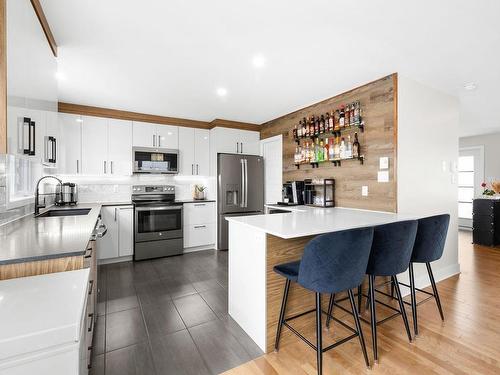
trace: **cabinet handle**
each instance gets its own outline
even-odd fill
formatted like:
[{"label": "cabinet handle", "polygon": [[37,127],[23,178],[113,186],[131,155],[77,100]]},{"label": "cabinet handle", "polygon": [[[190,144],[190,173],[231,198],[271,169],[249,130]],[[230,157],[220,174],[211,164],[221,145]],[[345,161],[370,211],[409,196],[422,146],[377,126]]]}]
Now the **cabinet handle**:
[{"label": "cabinet handle", "polygon": [[243,155],[243,144],[244,143],[240,142],[240,150]]},{"label": "cabinet handle", "polygon": [[237,142],[237,153],[239,153],[239,142]]},{"label": "cabinet handle", "polygon": [[79,161],[77,158],[76,163],[76,171],[78,175],[79,172]]},{"label": "cabinet handle", "polygon": [[206,225],[197,225],[199,226],[194,226],[195,229],[206,228]]},{"label": "cabinet handle", "polygon": [[91,295],[93,291],[94,280],[90,280],[89,283],[89,291],[88,295]]},{"label": "cabinet handle", "polygon": [[153,147],[157,146],[156,145],[156,135],[153,134]]},{"label": "cabinet handle", "polygon": [[106,165],[106,161],[102,162],[104,163],[104,173],[105,175],[107,171],[105,170],[107,170]]},{"label": "cabinet handle", "polygon": [[158,137],[158,147],[161,147],[161,138],[159,134]]},{"label": "cabinet handle", "polygon": [[89,254],[84,255],[84,258],[88,258],[87,259],[92,257],[92,253],[93,251],[92,247],[91,247],[87,249],[88,253]]},{"label": "cabinet handle", "polygon": [[88,332],[91,332],[93,328],[94,320],[94,313],[90,313],[89,315],[88,313],[88,318],[92,319],[91,320],[91,322],[88,328]]},{"label": "cabinet handle", "polygon": [[196,164],[196,175],[199,175],[199,166],[200,165]]},{"label": "cabinet handle", "polygon": [[114,220],[116,223],[117,219],[117,209],[115,206],[114,213]]},{"label": "cabinet handle", "polygon": [[197,204],[194,204],[194,206],[204,206],[207,204],[201,203]]},{"label": "cabinet handle", "polygon": [[113,161],[110,161],[110,173],[113,174]]},{"label": "cabinet handle", "polygon": [[192,175],[194,175],[194,164],[192,164]]}]

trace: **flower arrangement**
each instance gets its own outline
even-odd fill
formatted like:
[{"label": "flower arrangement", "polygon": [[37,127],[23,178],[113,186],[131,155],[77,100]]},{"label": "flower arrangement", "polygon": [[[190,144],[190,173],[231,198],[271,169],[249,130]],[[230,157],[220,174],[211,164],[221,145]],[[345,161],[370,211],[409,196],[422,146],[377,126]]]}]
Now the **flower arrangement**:
[{"label": "flower arrangement", "polygon": [[496,193],[493,189],[488,187],[489,184],[485,182],[484,181],[481,185],[482,189],[483,187],[483,193],[481,194],[488,196],[492,196],[496,194]]},{"label": "flower arrangement", "polygon": [[205,195],[206,187],[202,185],[196,184],[194,185],[193,198],[196,200],[201,200],[205,199]]}]

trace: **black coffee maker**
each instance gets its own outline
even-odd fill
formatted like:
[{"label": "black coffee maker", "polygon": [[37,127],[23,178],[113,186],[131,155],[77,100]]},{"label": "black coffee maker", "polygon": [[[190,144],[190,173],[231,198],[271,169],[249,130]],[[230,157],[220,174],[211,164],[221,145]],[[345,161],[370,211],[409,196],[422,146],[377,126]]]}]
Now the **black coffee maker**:
[{"label": "black coffee maker", "polygon": [[278,204],[287,205],[304,205],[304,181],[289,181],[283,184],[282,193],[282,202],[278,202]]}]

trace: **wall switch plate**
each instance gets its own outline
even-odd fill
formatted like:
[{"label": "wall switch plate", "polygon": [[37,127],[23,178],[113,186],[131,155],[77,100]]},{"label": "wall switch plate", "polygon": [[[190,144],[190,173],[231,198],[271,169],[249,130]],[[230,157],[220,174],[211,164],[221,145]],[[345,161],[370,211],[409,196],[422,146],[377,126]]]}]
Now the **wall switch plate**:
[{"label": "wall switch plate", "polygon": [[362,196],[368,196],[368,186],[362,186]]},{"label": "wall switch plate", "polygon": [[389,168],[389,158],[387,157],[381,157],[379,160],[379,169],[381,170],[385,170]]},{"label": "wall switch plate", "polygon": [[385,171],[379,171],[378,174],[378,179],[377,177],[378,182],[389,182],[389,173],[386,169]]}]

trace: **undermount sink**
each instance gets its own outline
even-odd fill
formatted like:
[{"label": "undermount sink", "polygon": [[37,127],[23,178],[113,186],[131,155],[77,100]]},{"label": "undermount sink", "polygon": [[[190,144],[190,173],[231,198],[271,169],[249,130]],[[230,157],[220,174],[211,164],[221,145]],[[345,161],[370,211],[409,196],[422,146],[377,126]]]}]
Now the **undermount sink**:
[{"label": "undermount sink", "polygon": [[38,217],[52,217],[71,216],[75,216],[86,215],[92,210],[89,208],[82,208],[80,209],[57,209],[49,210],[37,216]]}]

